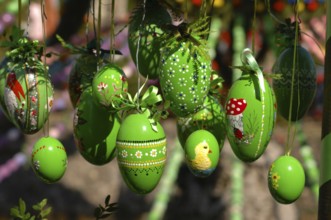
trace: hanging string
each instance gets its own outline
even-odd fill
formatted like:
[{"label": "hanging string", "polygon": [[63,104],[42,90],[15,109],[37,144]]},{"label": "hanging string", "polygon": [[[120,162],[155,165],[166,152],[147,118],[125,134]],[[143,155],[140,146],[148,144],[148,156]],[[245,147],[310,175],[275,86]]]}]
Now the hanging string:
[{"label": "hanging string", "polygon": [[[290,155],[293,146],[295,133],[296,131],[296,127],[294,133],[292,136],[292,141],[291,138],[291,129],[292,121],[291,123],[292,116],[294,89],[294,84],[296,67],[297,49],[299,33],[299,14],[297,8],[299,1],[300,0],[298,0],[295,5],[295,33],[294,46],[293,61],[292,70],[291,89],[290,99],[289,116],[288,126],[287,137],[286,151],[285,153],[286,155]],[[299,89],[299,84],[298,87]]]},{"label": "hanging string", "polygon": [[[97,29],[97,55],[99,61],[100,58],[100,53],[101,37],[101,0],[99,0],[98,3],[98,21],[97,26],[98,24]],[[97,70],[99,70],[99,65],[97,65]]]},{"label": "hanging string", "polygon": [[22,14],[22,0],[18,0],[18,28],[21,29]]},{"label": "hanging string", "polygon": [[111,19],[110,36],[110,53],[109,57],[110,59],[110,63],[112,63],[114,62],[115,50],[115,29],[115,20],[114,16],[115,12],[115,0],[112,0],[111,9]]},{"label": "hanging string", "polygon": [[89,40],[89,22],[90,12],[91,4],[90,2],[89,9],[87,11],[85,25],[85,35],[86,41],[88,44]]},{"label": "hanging string", "polygon": [[188,0],[185,0],[185,7],[184,18],[186,22],[188,19]]},{"label": "hanging string", "polygon": [[256,27],[256,18],[257,4],[257,0],[254,0],[254,13],[253,18],[252,33],[252,51],[254,57],[255,51],[255,43]]},{"label": "hanging string", "polygon": [[[144,0],[143,5],[143,14],[141,22],[139,26],[138,37],[138,41],[136,55],[136,63],[138,73],[137,80],[137,97],[139,97],[140,97],[140,88],[141,86],[139,65],[139,55],[141,39],[142,38],[141,31],[142,27],[144,23],[146,12],[146,0]],[[137,107],[139,110],[140,106],[140,103],[139,98],[137,100]]]},{"label": "hanging string", "polygon": [[280,20],[271,12],[270,1],[271,0],[266,0],[267,8],[267,10],[270,16],[277,22],[281,24],[286,24],[284,22]]},{"label": "hanging string", "polygon": [[93,0],[92,3],[92,9],[93,23],[94,37],[97,38],[96,22],[95,9],[95,0]]},{"label": "hanging string", "polygon": [[[41,0],[41,15],[42,25],[43,43],[43,60],[44,70],[45,84],[46,91],[45,92],[47,98],[47,102],[46,106],[48,115],[50,111],[49,107],[49,103],[48,96],[49,98],[48,87],[51,85],[48,85],[48,82],[50,82],[48,73],[47,69],[46,58],[46,28],[45,21],[47,18],[45,10],[45,0]],[[49,135],[50,124],[49,119],[48,119],[45,126],[44,125],[43,130],[44,136],[48,137]]]},{"label": "hanging string", "polygon": [[30,20],[30,10],[31,0],[28,0],[28,8],[27,6],[28,11],[27,12],[28,15],[27,22],[26,35],[28,38],[29,34]]}]

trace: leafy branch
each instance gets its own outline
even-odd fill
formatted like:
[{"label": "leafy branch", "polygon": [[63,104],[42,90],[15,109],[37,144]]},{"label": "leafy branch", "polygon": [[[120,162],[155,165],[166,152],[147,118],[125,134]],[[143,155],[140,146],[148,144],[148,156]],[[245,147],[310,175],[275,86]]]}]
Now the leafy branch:
[{"label": "leafy branch", "polygon": [[26,205],[25,201],[21,198],[19,200],[18,206],[16,206],[10,209],[10,213],[11,217],[13,217],[14,220],[22,219],[20,220],[47,220],[47,216],[51,213],[52,209],[52,207],[46,207],[47,203],[47,199],[44,199],[40,202],[32,206],[32,209],[37,213],[34,215],[29,212],[27,212]]},{"label": "leafy branch", "polygon": [[109,194],[105,199],[104,203],[106,203],[103,206],[99,204],[99,206],[95,209],[94,214],[94,218],[95,216],[96,220],[103,219],[107,218],[115,212],[116,212],[118,208],[117,203],[110,203],[110,199],[111,197]]}]

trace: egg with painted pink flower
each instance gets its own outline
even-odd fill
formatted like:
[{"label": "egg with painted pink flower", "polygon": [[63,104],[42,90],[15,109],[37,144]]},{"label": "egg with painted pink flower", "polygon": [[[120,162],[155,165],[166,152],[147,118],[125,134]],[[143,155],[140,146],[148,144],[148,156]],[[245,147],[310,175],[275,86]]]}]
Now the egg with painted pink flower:
[{"label": "egg with painted pink flower", "polygon": [[114,64],[107,64],[100,69],[94,77],[92,83],[93,95],[97,103],[106,108],[111,109],[114,107],[112,106],[121,104],[117,101],[119,97],[123,92],[127,92],[128,88],[126,77],[122,69]]}]

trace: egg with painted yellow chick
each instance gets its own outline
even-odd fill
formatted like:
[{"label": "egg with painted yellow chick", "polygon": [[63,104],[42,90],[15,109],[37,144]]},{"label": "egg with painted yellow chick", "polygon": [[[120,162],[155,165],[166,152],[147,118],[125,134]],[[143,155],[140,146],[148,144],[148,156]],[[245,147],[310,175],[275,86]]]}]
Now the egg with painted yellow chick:
[{"label": "egg with painted yellow chick", "polygon": [[216,168],[218,164],[220,155],[219,147],[218,142],[214,135],[210,132],[206,130],[198,130],[190,134],[185,143],[184,149],[185,153],[185,160],[188,167],[192,174],[198,177],[206,177],[210,175]]}]

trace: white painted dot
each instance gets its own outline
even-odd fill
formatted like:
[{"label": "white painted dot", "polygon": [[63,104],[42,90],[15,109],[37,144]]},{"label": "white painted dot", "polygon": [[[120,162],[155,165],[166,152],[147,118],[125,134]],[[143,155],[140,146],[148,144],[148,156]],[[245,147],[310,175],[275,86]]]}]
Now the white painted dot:
[{"label": "white painted dot", "polygon": [[235,104],[233,104],[232,103],[231,108],[235,108]]},{"label": "white painted dot", "polygon": [[230,108],[229,104],[227,107],[227,110],[231,109]]},{"label": "white painted dot", "polygon": [[238,102],[238,105],[242,105],[242,102]]},{"label": "white painted dot", "polygon": [[234,111],[230,111],[230,114],[234,114]]},{"label": "white painted dot", "polygon": [[246,100],[243,100],[243,103],[246,103]]},{"label": "white painted dot", "polygon": [[235,99],[234,97],[233,101],[237,101],[236,97]]},{"label": "white painted dot", "polygon": [[240,108],[236,108],[236,109],[239,113],[240,109]]}]

